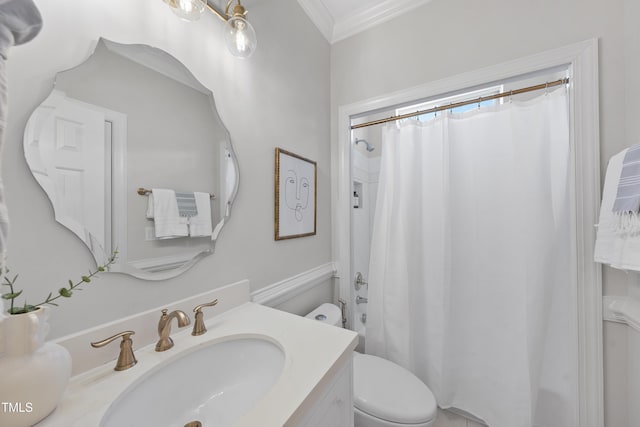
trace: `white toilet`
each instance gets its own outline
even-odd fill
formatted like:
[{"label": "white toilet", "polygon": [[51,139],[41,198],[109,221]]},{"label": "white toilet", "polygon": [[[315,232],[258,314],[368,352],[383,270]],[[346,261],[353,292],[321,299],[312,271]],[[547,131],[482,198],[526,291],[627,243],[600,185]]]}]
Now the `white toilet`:
[{"label": "white toilet", "polygon": [[[380,357],[354,352],[353,362],[354,372],[354,399],[355,427],[431,427],[435,422],[437,411],[436,401],[432,393],[424,383],[408,370],[394,363]],[[341,313],[339,308],[333,304],[325,303],[310,313],[306,317],[341,327]]]}]

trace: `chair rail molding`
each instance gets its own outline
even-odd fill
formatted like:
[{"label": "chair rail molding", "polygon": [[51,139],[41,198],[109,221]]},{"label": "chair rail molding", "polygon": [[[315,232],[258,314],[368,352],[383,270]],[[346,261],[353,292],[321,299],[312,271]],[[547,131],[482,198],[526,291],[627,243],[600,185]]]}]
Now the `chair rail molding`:
[{"label": "chair rail molding", "polygon": [[251,293],[251,300],[256,303],[262,304],[271,307],[275,307],[297,295],[306,291],[334,277],[336,272],[336,266],[334,262],[329,262],[267,286]]}]

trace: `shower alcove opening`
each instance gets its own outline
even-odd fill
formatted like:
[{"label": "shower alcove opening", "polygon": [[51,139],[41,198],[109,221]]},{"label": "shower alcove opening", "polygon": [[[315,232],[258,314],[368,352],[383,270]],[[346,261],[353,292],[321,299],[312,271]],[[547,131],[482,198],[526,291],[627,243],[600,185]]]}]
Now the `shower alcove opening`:
[{"label": "shower alcove opening", "polygon": [[[373,218],[379,161],[375,160],[382,150],[373,132],[358,133],[350,129],[352,124],[381,112],[388,116],[390,110],[416,103],[513,82],[519,87],[525,86],[531,77],[538,80],[565,71],[570,80],[570,195],[572,251],[571,274],[571,294],[574,305],[566,308],[575,322],[575,335],[569,338],[576,346],[576,365],[577,387],[575,411],[580,427],[603,427],[603,409],[601,307],[602,296],[600,266],[593,263],[593,244],[595,237],[593,226],[596,222],[599,205],[599,170],[597,40],[591,40],[464,74],[360,102],[338,107],[338,139],[332,146],[332,163],[336,172],[332,194],[335,208],[332,219],[333,257],[337,262],[340,298],[347,301],[347,327],[361,331],[366,328],[366,303],[362,303],[362,298],[367,298],[366,287],[355,290],[355,276],[358,271],[368,280],[368,238]],[[373,152],[365,150],[364,144],[353,144],[356,139],[364,139],[376,148]],[[356,192],[358,196],[358,207],[353,207]],[[359,296],[361,304],[355,303]]]}]

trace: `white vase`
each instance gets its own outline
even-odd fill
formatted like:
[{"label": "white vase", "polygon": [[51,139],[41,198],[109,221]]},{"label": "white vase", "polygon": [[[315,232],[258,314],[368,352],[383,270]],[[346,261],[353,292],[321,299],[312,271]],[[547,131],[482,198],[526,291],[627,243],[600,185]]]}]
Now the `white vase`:
[{"label": "white vase", "polygon": [[0,324],[0,426],[10,426],[14,427],[31,426],[49,415],[59,403],[70,377],[71,371],[71,356],[65,348],[57,344],[43,342],[50,327],[46,321],[48,316],[46,309],[42,307],[35,311],[16,315],[5,315]]}]

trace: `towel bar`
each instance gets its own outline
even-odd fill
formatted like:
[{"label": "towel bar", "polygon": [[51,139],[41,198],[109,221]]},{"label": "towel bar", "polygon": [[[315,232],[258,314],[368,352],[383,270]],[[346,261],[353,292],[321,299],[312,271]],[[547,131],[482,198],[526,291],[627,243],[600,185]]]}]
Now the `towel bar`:
[{"label": "towel bar", "polygon": [[[144,196],[152,193],[152,190],[141,187],[137,189],[137,194]],[[214,194],[210,194],[210,197],[212,200],[215,199],[215,195]]]}]

